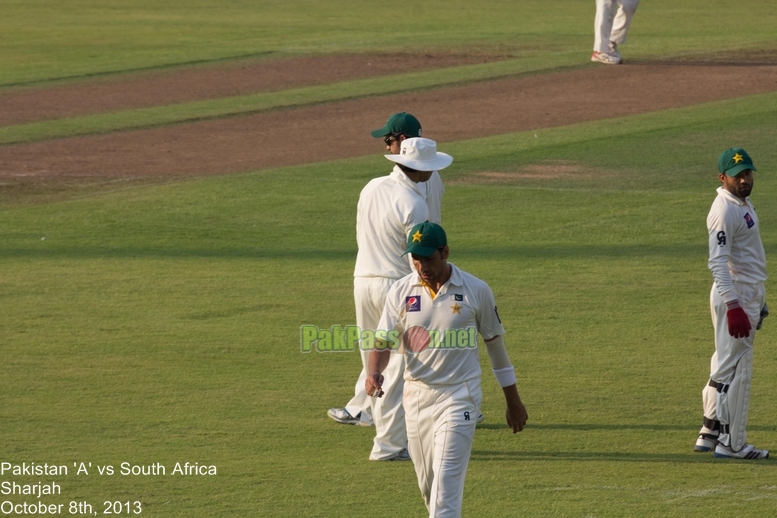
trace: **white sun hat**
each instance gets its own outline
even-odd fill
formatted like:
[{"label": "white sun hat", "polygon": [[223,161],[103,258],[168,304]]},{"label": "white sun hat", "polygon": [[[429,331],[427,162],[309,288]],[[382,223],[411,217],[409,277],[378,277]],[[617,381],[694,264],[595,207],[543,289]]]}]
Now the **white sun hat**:
[{"label": "white sun hat", "polygon": [[406,139],[401,142],[400,154],[392,154],[386,155],[387,159],[418,171],[433,171],[443,169],[449,166],[453,161],[453,157],[445,153],[437,152],[437,146],[435,141],[428,139],[419,137]]}]

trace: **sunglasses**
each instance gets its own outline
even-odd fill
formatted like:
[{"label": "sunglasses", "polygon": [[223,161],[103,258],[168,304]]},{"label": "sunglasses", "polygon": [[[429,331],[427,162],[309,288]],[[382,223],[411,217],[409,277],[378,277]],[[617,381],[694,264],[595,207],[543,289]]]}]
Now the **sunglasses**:
[{"label": "sunglasses", "polygon": [[392,142],[400,140],[399,139],[400,135],[389,135],[384,138],[385,145],[390,146]]}]

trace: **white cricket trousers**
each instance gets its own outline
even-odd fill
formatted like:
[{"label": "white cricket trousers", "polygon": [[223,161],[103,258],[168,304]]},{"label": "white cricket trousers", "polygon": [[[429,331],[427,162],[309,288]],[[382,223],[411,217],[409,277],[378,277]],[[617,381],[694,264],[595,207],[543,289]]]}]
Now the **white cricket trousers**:
[{"label": "white cricket trousers", "polygon": [[480,377],[463,383],[434,387],[413,381],[405,381],[403,401],[406,416],[408,448],[416,473],[420,489],[431,518],[449,518],[460,517],[465,479],[482,398]]},{"label": "white cricket trousers", "polygon": [[[370,350],[359,349],[363,367],[356,383],[354,396],[345,407],[352,416],[362,413],[361,420],[368,423],[370,419],[375,423],[376,431],[373,447],[369,459],[374,460],[383,460],[394,456],[407,446],[407,439],[402,401],[403,377],[405,363],[403,354],[392,354],[387,367],[383,372],[384,380],[383,387],[384,395],[380,398],[374,398],[366,395],[365,382],[368,375]],[[354,295],[357,326],[362,330],[375,330],[379,323],[389,288],[397,279],[377,277],[354,277]]]},{"label": "white cricket trousers", "polygon": [[719,441],[737,451],[746,444],[746,428],[752,377],[753,347],[757,323],[760,318],[760,313],[765,301],[765,283],[751,284],[734,282],[734,288],[752,327],[748,337],[738,339],[731,336],[728,330],[727,307],[714,283],[710,295],[711,316],[714,328],[716,350],[711,359],[710,366],[710,379],[722,388],[706,384],[702,392],[705,418],[722,423]]},{"label": "white cricket trousers", "polygon": [[609,50],[609,42],[612,41],[618,44],[625,43],[632,18],[638,7],[639,0],[596,0],[596,9],[594,33],[595,33],[594,51],[607,53]]}]

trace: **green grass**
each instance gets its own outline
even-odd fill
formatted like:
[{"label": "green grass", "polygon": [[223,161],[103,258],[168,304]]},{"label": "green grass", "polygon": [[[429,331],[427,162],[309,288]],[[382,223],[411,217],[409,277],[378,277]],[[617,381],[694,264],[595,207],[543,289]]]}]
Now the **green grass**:
[{"label": "green grass", "polygon": [[[204,0],[135,1],[129,4],[115,0],[82,0],[60,4],[45,0],[1,0],[0,86],[8,86],[254,56],[429,49],[462,51],[499,49],[502,53],[529,49],[549,51],[549,61],[554,61],[553,52],[587,50],[592,46],[594,4],[577,0],[544,1],[540,0],[469,2],[463,0],[419,2],[405,0],[389,3],[368,3],[351,0],[236,1],[227,3]],[[760,0],[741,1],[734,12],[725,0],[690,0],[682,3],[658,0],[641,4],[635,18],[628,47],[630,56],[639,57],[713,52],[772,42],[777,10],[773,3]]]},{"label": "green grass", "polygon": [[[423,516],[423,508],[410,465],[376,465],[366,461],[372,430],[338,425],[327,419],[324,411],[347,400],[360,363],[354,354],[301,354],[298,329],[303,322],[324,327],[354,323],[350,278],[355,252],[353,218],[359,190],[369,178],[387,172],[380,155],[342,161],[99,194],[65,202],[4,208],[0,237],[0,295],[5,316],[0,322],[5,357],[2,381],[3,460],[9,462],[121,464],[165,464],[167,477],[77,475],[56,478],[64,494],[51,502],[88,501],[101,513],[104,500],[140,500],[149,516],[361,516],[365,507],[391,516]],[[753,99],[623,119],[615,127],[592,123],[553,130],[456,143],[445,146],[457,159],[448,171],[443,216],[456,264],[488,281],[495,291],[531,423],[520,436],[510,436],[501,419],[503,401],[495,381],[484,377],[484,423],[477,432],[465,493],[466,516],[566,516],[706,516],[715,511],[750,516],[769,516],[777,504],[774,463],[721,463],[690,451],[700,419],[700,393],[712,348],[707,300],[709,287],[704,220],[717,184],[714,168],[719,150],[733,144],[745,145],[759,166],[754,194],[768,255],[777,252],[777,204],[769,194],[776,188],[773,112],[748,113],[746,128],[741,116]],[[757,341],[750,432],[751,441],[766,447],[774,445],[777,354],[769,346],[776,333],[768,320]],[[169,476],[175,462],[217,465],[216,477]],[[557,168],[559,163],[572,167],[572,177],[524,178],[526,166]],[[500,184],[482,184],[477,178],[485,170],[509,174]]]},{"label": "green grass", "polygon": [[[0,341],[3,358],[0,379],[0,462],[66,464],[71,470],[65,477],[0,476],[0,482],[59,482],[63,494],[40,499],[49,503],[89,502],[102,515],[105,501],[142,501],[144,516],[424,516],[412,466],[367,462],[373,430],[334,424],[324,412],[347,401],[360,365],[356,354],[301,354],[298,326],[353,324],[352,271],[356,248],[353,224],[358,193],[369,179],[387,172],[385,159],[377,155],[333,162],[107,192],[87,192],[64,202],[0,204]],[[768,94],[625,118],[452,143],[444,146],[457,160],[446,171],[443,222],[451,240],[451,261],[487,281],[495,292],[530,420],[525,432],[513,437],[502,423],[502,391],[488,374],[483,380],[486,421],[477,431],[464,499],[465,516],[659,517],[772,516],[777,508],[776,463],[718,462],[690,451],[701,419],[700,394],[713,348],[707,303],[711,277],[707,270],[705,217],[715,193],[717,155],[732,144],[746,147],[758,166],[754,195],[768,257],[777,253],[775,95]],[[514,53],[516,60],[465,69],[467,81],[540,69],[530,60],[546,56],[549,70],[590,48],[593,5],[583,2],[404,2],[376,5],[353,2],[132,2],[0,2],[0,84],[19,85],[248,56],[309,53],[435,49]],[[733,12],[724,1],[656,2],[641,4],[630,36],[629,53],[644,58],[700,54],[770,44],[777,10],[771,3],[747,0]],[[170,122],[197,116],[222,116],[247,99],[200,104],[45,123],[24,134],[31,139]],[[774,448],[777,428],[775,324],[768,319],[756,342],[749,439],[761,447]],[[250,110],[326,100],[335,86],[247,98]],[[166,476],[128,476],[118,473],[121,463],[166,465]],[[176,462],[217,466],[216,476],[172,476]],[[427,88],[450,81],[453,70],[413,74],[414,87]],[[356,97],[375,85],[368,81],[337,86]],[[115,475],[100,475],[96,466],[114,465]],[[0,502],[37,500],[4,494]],[[90,474],[76,474],[74,463],[84,462]],[[731,30],[732,17],[748,30]]]},{"label": "green grass", "polygon": [[252,94],[148,108],[134,109],[0,127],[0,145],[35,141],[61,137],[87,135],[194,121],[337,101],[412,91],[545,71],[552,67],[580,65],[582,55],[567,53],[549,65],[546,53],[526,53],[523,58],[483,64],[453,67],[443,69],[403,74],[264,93]]},{"label": "green grass", "polygon": [[[412,13],[411,21],[380,12],[386,7],[341,1],[321,6],[307,1],[290,4],[233,4],[227,9],[204,2],[188,3],[185,11],[176,3],[135,3],[130,10],[123,5],[85,2],[52,8],[46,1],[10,5],[0,27],[12,36],[1,41],[0,56],[0,87],[55,84],[62,79],[85,79],[95,75],[116,74],[156,68],[168,68],[242,58],[330,52],[372,52],[430,50],[441,52],[478,52],[508,57],[502,61],[270,92],[80,116],[0,127],[0,145],[129,130],[349,99],[420,90],[522,74],[548,72],[575,66],[585,66],[590,41],[589,24],[581,24],[591,7],[575,1],[561,7],[558,2],[492,2],[479,7],[446,5],[438,14],[435,4],[396,6],[399,11]],[[727,56],[736,61],[737,52],[773,52],[774,46],[770,31],[777,19],[775,8],[742,10],[737,19],[748,26],[747,38],[729,35],[721,39],[715,29],[723,30],[725,19],[709,19],[699,32],[679,21],[690,16],[687,5],[643,6],[636,18],[628,53],[634,59],[650,58]],[[304,42],[318,32],[327,44],[307,48]],[[386,30],[391,33],[390,44],[367,44]],[[518,18],[523,22],[511,31],[501,26]],[[315,9],[318,16],[302,15],[296,9]],[[36,25],[23,24],[22,18],[34,15]],[[246,21],[255,28],[250,35],[244,34]],[[713,9],[707,2],[697,10],[707,13]],[[344,30],[343,25],[356,21],[357,29]],[[33,79],[25,75],[32,73],[49,75]],[[466,25],[467,29],[455,30],[457,24]],[[519,27],[533,27],[529,34]],[[288,24],[279,35],[274,31]],[[55,62],[40,62],[43,56]],[[342,9],[343,16],[333,16]]]}]

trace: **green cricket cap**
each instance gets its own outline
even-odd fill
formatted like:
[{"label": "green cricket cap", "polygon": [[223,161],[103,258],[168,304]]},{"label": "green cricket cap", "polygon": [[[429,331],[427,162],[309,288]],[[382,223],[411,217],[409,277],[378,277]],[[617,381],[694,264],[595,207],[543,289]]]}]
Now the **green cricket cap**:
[{"label": "green cricket cap", "polygon": [[384,137],[391,134],[402,134],[409,138],[416,137],[421,137],[421,125],[417,118],[410,114],[405,112],[401,112],[391,115],[388,119],[384,127],[379,129],[373,130],[371,133],[374,138]]},{"label": "green cricket cap", "polygon": [[719,158],[718,164],[720,173],[724,173],[730,176],[734,177],[742,171],[748,169],[755,171],[757,171],[750,157],[744,149],[740,148],[730,148],[722,153]]},{"label": "green cricket cap", "polygon": [[441,226],[431,222],[427,221],[413,227],[409,233],[407,239],[407,247],[404,255],[409,253],[423,257],[429,257],[433,255],[436,250],[447,245],[447,237],[445,232]]}]

